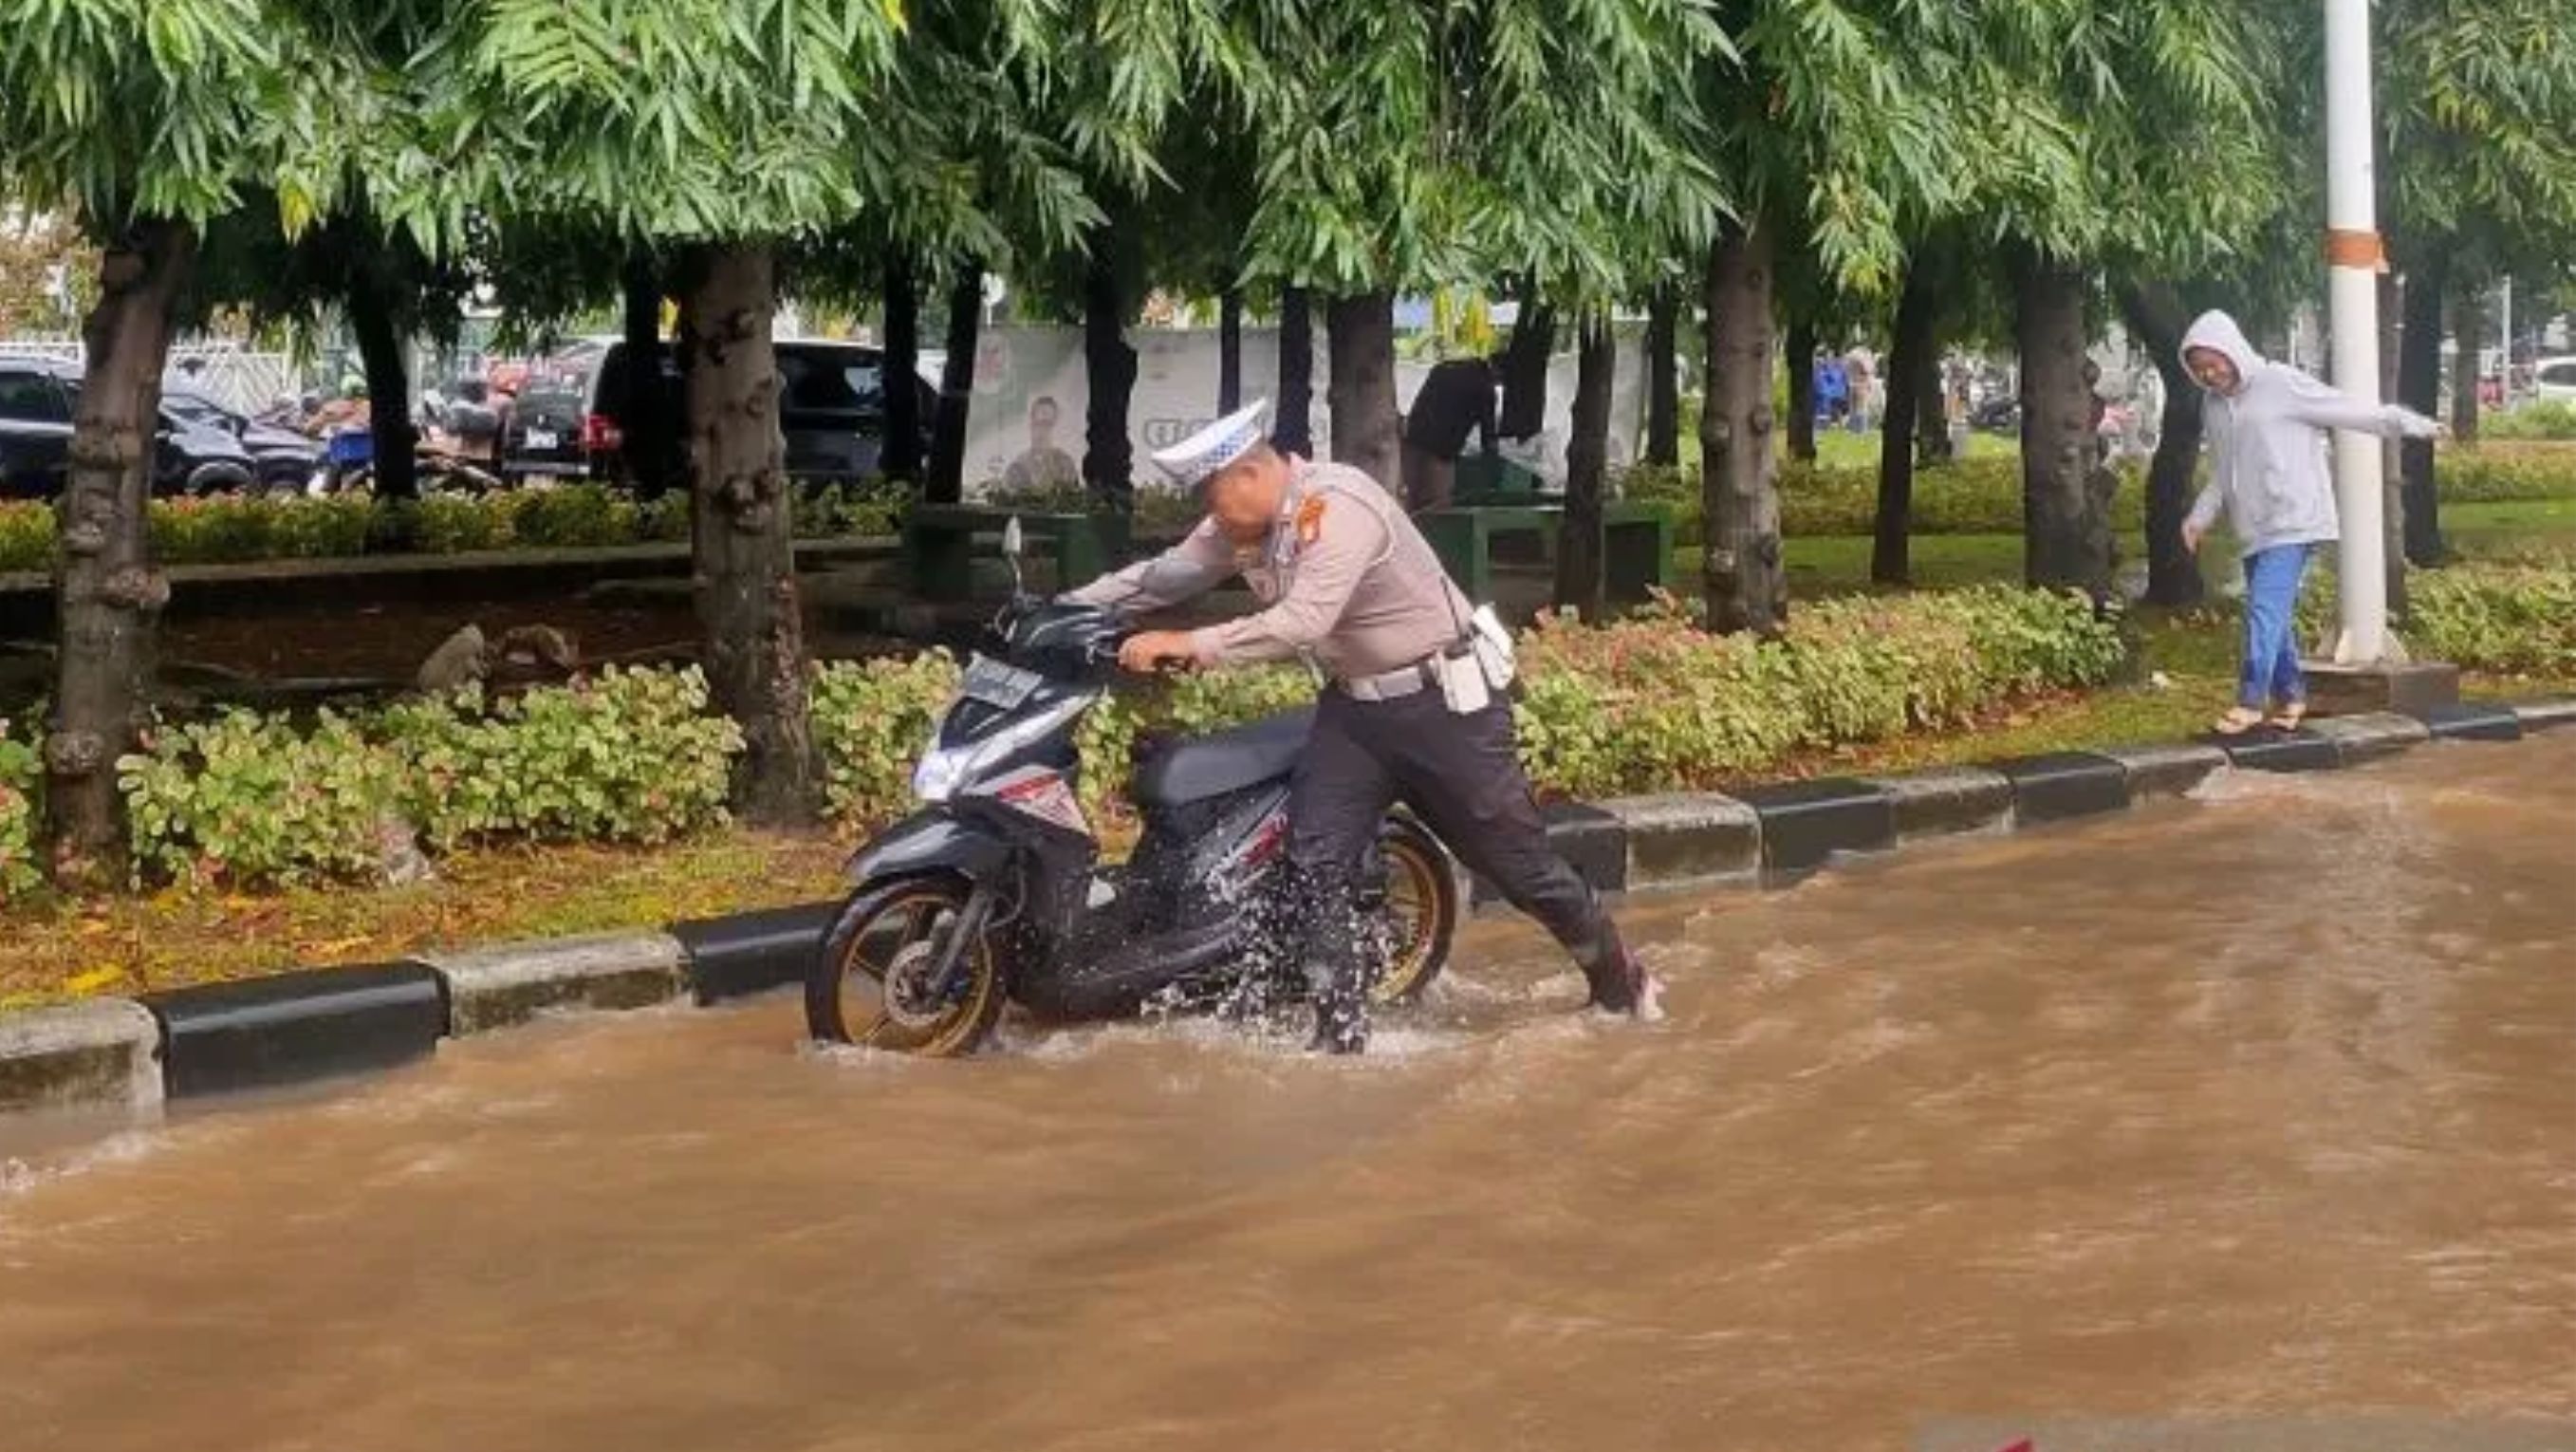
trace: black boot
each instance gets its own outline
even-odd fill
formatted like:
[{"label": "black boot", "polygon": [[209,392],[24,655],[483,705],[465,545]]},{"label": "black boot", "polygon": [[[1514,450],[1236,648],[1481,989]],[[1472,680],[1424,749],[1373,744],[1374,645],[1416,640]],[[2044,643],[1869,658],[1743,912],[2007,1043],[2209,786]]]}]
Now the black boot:
[{"label": "black boot", "polygon": [[1614,923],[1604,914],[1591,941],[1576,954],[1590,989],[1590,1004],[1608,1011],[1642,1017],[1652,1017],[1659,987],[1640,960],[1625,946]]},{"label": "black boot", "polygon": [[1310,1048],[1321,1053],[1354,1054],[1364,1051],[1367,1034],[1367,958],[1361,942],[1352,886],[1346,873],[1311,871],[1302,875],[1296,898],[1306,980],[1316,1008],[1316,1025]]}]

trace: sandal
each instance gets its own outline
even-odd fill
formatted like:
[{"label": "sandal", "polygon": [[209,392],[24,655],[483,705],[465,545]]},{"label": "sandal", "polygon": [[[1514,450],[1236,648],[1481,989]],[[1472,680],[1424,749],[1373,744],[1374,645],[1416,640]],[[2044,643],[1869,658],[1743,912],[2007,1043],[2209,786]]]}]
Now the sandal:
[{"label": "sandal", "polygon": [[2239,706],[2230,710],[2215,722],[2211,728],[2214,734],[2226,737],[2242,736],[2264,722],[2264,714],[2251,708]]},{"label": "sandal", "polygon": [[2300,729],[2308,710],[2307,704],[2302,701],[2289,703],[2280,709],[2271,719],[2271,725],[2284,732],[2295,732]]}]

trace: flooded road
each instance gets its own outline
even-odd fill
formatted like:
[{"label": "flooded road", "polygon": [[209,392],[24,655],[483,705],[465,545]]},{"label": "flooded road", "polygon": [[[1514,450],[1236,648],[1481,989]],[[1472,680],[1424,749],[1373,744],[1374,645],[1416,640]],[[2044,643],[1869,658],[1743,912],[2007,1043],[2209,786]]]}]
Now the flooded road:
[{"label": "flooded road", "polygon": [[1927,848],[1779,893],[1639,901],[1626,916],[1671,984],[1669,1022],[1643,1030],[1574,1015],[1580,982],[1528,928],[1477,924],[1435,1001],[1386,1024],[1371,1060],[1327,1063],[1206,1025],[1014,1036],[1003,1054],[946,1065],[797,1051],[795,1003],[559,1025],[446,1046],[429,1066],[323,1099],[187,1119],[77,1151],[25,1149],[0,1183],[0,1448],[354,1451],[830,1449],[1898,1449],[1934,1418],[2576,1413],[2576,740],[2430,751],[2358,775],[2221,781],[2205,797],[2086,826]]}]

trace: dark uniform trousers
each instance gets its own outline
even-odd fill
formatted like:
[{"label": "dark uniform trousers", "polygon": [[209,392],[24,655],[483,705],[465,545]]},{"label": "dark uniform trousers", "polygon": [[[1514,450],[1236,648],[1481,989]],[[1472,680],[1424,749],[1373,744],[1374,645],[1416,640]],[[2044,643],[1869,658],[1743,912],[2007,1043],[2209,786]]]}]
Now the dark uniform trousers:
[{"label": "dark uniform trousers", "polygon": [[1318,1036],[1352,1047],[1364,1037],[1369,965],[1358,933],[1353,898],[1359,865],[1369,854],[1387,807],[1400,799],[1469,867],[1493,882],[1513,906],[1537,920],[1588,969],[1614,940],[1593,889],[1554,851],[1517,754],[1511,709],[1500,697],[1480,712],[1453,714],[1436,688],[1381,702],[1362,702],[1329,685],[1322,694],[1313,731],[1293,778],[1290,812],[1289,867],[1306,949],[1305,966],[1318,1003]]}]

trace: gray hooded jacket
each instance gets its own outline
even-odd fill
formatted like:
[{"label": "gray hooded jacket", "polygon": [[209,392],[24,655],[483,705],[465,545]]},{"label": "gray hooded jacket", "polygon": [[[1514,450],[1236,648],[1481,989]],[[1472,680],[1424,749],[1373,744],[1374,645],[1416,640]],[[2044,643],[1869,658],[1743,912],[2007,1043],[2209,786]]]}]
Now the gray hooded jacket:
[{"label": "gray hooded jacket", "polygon": [[2330,541],[2338,537],[2337,513],[2329,466],[2328,431],[2342,429],[2384,437],[2431,437],[2437,429],[2431,420],[2400,407],[2362,404],[2292,367],[2263,360],[2229,314],[2212,310],[2191,324],[2182,349],[2209,348],[2232,360],[2242,382],[2234,395],[2204,394],[2204,429],[2212,460],[2211,478],[2189,514],[2190,523],[2206,531],[2224,506],[2231,532],[2246,555],[2279,546]]}]

